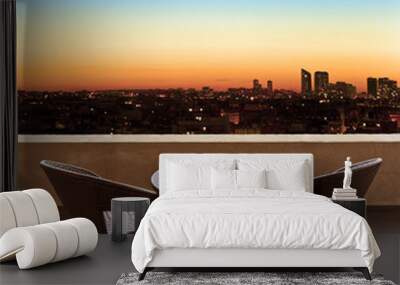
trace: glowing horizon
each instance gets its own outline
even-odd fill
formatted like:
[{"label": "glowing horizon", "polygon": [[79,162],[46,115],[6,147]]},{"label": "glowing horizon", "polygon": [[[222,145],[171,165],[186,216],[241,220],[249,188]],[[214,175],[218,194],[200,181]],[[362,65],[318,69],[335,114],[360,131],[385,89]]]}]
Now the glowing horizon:
[{"label": "glowing horizon", "polygon": [[400,28],[400,1],[392,0],[375,1],[371,0],[336,1],[328,0],[321,4],[311,0],[294,1],[246,0],[229,1],[217,0],[155,0],[150,2],[143,0],[56,0],[17,0],[17,42],[18,90],[86,90],[157,88],[200,88],[207,85],[216,90],[251,86],[253,79],[258,78],[265,88],[267,80],[272,80],[276,89],[300,90],[300,69],[304,68],[312,73],[316,71],[329,71],[330,82],[345,81],[355,85],[359,91],[365,91],[367,77],[387,77],[400,82],[400,37],[396,36]]}]

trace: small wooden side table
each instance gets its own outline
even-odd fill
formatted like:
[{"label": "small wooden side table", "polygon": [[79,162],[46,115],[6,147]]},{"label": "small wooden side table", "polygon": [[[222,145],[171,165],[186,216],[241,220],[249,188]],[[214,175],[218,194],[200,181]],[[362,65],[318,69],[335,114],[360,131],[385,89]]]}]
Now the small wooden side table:
[{"label": "small wooden side table", "polygon": [[353,199],[332,199],[333,202],[340,205],[345,208],[356,213],[361,216],[365,218],[367,217],[366,204],[366,199],[364,198],[357,198]]},{"label": "small wooden side table", "polygon": [[[118,198],[113,198],[111,201],[112,228],[112,240],[117,242],[122,241],[126,239],[127,233],[123,231],[123,225],[128,221],[124,221],[124,216],[124,212],[133,212],[134,216],[135,232],[136,232],[142,219],[144,216],[150,204],[150,199],[142,197],[122,197]],[[126,214],[125,218],[127,218]]]}]

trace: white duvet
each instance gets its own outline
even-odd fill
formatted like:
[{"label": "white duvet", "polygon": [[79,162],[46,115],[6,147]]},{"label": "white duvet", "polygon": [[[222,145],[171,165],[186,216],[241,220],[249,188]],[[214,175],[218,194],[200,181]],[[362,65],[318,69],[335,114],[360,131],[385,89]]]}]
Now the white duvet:
[{"label": "white duvet", "polygon": [[136,269],[141,273],[152,258],[155,249],[176,248],[225,248],[322,249],[359,249],[367,267],[372,271],[374,260],[380,256],[380,251],[369,227],[364,218],[332,202],[325,197],[305,192],[248,189],[232,192],[220,192],[218,197],[194,191],[188,191],[177,193],[165,194],[154,201],[141,222],[132,244],[132,261]]}]

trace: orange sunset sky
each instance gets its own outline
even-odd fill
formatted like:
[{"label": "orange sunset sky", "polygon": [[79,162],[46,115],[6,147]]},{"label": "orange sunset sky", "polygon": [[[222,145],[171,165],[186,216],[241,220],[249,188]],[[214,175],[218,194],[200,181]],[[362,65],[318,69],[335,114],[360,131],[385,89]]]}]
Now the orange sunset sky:
[{"label": "orange sunset sky", "polygon": [[273,80],[275,88],[300,90],[300,69],[304,68],[310,71],[325,70],[329,72],[331,81],[345,81],[356,85],[359,91],[365,91],[367,76],[381,77],[385,76],[400,81],[400,1],[346,0],[327,1],[295,0],[272,1],[250,0],[232,1],[212,0],[163,0],[146,1],[124,0],[17,0],[17,44],[18,88],[28,90],[58,90],[144,88],[182,88],[209,86],[215,89],[225,89],[229,87],[250,87],[253,79],[258,78],[264,86],[267,80]]}]

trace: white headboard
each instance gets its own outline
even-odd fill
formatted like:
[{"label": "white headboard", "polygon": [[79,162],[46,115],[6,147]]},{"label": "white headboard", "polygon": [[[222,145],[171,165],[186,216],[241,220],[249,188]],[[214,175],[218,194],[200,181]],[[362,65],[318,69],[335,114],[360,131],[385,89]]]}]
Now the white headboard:
[{"label": "white headboard", "polygon": [[213,161],[222,160],[230,160],[234,161],[241,158],[252,159],[250,158],[261,159],[259,158],[266,159],[273,161],[276,160],[288,160],[305,161],[308,167],[309,171],[307,175],[308,184],[306,191],[313,193],[313,181],[314,177],[313,160],[313,154],[292,153],[282,154],[259,153],[245,154],[246,153],[236,154],[224,154],[208,153],[204,154],[196,153],[198,154],[192,153],[183,154],[171,153],[165,153],[160,155],[159,160],[159,193],[160,195],[164,194],[167,188],[167,182],[168,178],[166,169],[167,169],[168,162],[176,160],[199,160],[203,162],[209,161],[212,165]]}]

